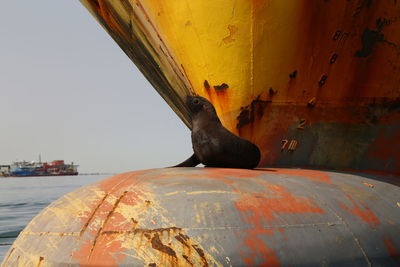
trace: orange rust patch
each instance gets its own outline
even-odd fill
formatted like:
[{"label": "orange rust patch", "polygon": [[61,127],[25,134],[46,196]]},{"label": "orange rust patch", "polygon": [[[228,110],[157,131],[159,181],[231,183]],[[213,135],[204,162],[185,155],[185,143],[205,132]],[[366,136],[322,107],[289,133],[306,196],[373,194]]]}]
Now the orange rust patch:
[{"label": "orange rust patch", "polygon": [[105,225],[107,218],[112,215],[110,212],[113,208],[110,202],[104,202],[100,207],[95,215],[95,220],[99,220],[103,222],[103,226],[92,227],[88,227],[86,232],[90,236],[82,236],[85,237],[81,246],[77,250],[72,253],[72,257],[78,260],[80,264],[85,264],[89,263],[94,265],[98,264],[117,265],[117,260],[122,261],[125,257],[125,255],[117,254],[123,251],[123,249],[121,246],[121,242],[115,240],[111,237],[105,237],[101,236],[102,229]]},{"label": "orange rust patch", "polygon": [[264,229],[262,222],[273,222],[276,218],[277,214],[282,213],[292,214],[295,213],[321,213],[325,212],[311,200],[300,197],[295,197],[282,186],[263,183],[264,187],[267,189],[260,193],[242,195],[239,200],[235,203],[237,210],[241,212],[244,222],[253,227],[253,228],[247,231],[248,236],[244,241],[245,246],[251,251],[249,253],[241,252],[242,257],[244,262],[249,265],[253,265],[256,256],[260,254],[263,260],[262,265],[275,266],[280,266],[279,261],[274,251],[265,244],[259,237],[258,235],[273,234],[273,230]]},{"label": "orange rust patch", "polygon": [[271,168],[270,170],[272,170],[277,174],[296,176],[302,177],[312,181],[321,182],[331,184],[333,183],[330,180],[330,175],[325,172],[321,171],[311,170],[289,169],[288,169]]},{"label": "orange rust patch", "polygon": [[[78,250],[73,251],[71,256],[73,257],[71,258],[78,260],[81,265],[84,264],[88,263],[89,259],[89,255],[92,247],[92,240],[88,239],[85,239],[83,243],[76,249]],[[111,262],[114,264],[115,264],[115,262]]]},{"label": "orange rust patch", "polygon": [[200,175],[201,177],[205,177],[217,180],[226,184],[230,185],[233,191],[235,192],[239,192],[239,189],[236,188],[233,183],[235,183],[228,177],[243,178],[254,178],[259,176],[263,174],[263,172],[259,171],[240,169],[233,169],[213,168],[204,168],[204,169]]},{"label": "orange rust patch", "polygon": [[94,264],[106,263],[110,265],[117,265],[119,261],[123,261],[126,256],[120,253],[124,251],[122,243],[111,236],[102,236],[101,232],[108,231],[122,231],[131,230],[136,224],[131,221],[118,212],[118,207],[121,203],[132,207],[138,204],[143,190],[141,186],[136,186],[136,192],[122,191],[130,183],[129,178],[138,176],[143,172],[135,172],[130,174],[117,175],[98,184],[98,190],[104,192],[104,197],[99,197],[90,204],[92,212],[85,212],[80,218],[83,224],[81,234],[83,239],[81,245],[77,250],[73,252],[72,257],[78,260],[80,264],[85,264],[89,263]]},{"label": "orange rust patch", "polygon": [[387,249],[389,256],[398,260],[400,260],[400,255],[396,246],[391,238],[385,238],[384,241],[384,243]]},{"label": "orange rust patch", "polygon": [[141,175],[151,172],[148,170],[143,170],[141,171],[137,171],[128,173],[124,173],[116,175],[101,181],[101,182],[96,185],[102,190],[106,192],[108,192],[113,189],[130,179],[139,179]]},{"label": "orange rust patch", "polygon": [[380,224],[379,220],[376,216],[369,208],[362,204],[363,203],[357,204],[356,202],[352,197],[347,194],[345,194],[353,206],[353,208],[349,208],[349,207],[343,204],[340,204],[340,207],[355,215],[365,222],[372,226],[375,226]]},{"label": "orange rust patch", "polygon": [[108,194],[105,194],[103,198],[98,202],[100,203],[96,203],[96,201],[92,201],[88,204],[89,208],[89,211],[85,211],[80,217],[81,221],[85,222],[80,232],[80,236],[82,236],[91,222],[97,211],[100,206],[101,206],[108,196]]},{"label": "orange rust patch", "polygon": [[102,265],[107,265],[111,266],[123,262],[126,257],[123,253],[124,249],[122,246],[122,241],[115,240],[115,236],[109,235],[102,235],[98,236],[97,244],[90,253],[90,257],[88,263],[93,266]]},{"label": "orange rust patch", "polygon": [[271,222],[275,220],[276,214],[281,213],[324,213],[324,211],[316,204],[312,200],[300,197],[295,197],[282,186],[280,185],[266,185],[267,190],[260,193],[247,194],[243,194],[235,204],[238,210],[246,214],[246,222],[258,228],[262,227],[261,221]]},{"label": "orange rust patch", "polygon": [[[107,244],[113,243],[113,238],[123,235],[128,237],[134,243],[130,243],[130,246],[134,247],[137,255],[146,259],[152,259],[157,266],[180,266],[183,260],[187,262],[196,263],[202,262],[202,266],[207,266],[209,265],[206,253],[204,251],[198,244],[193,244],[189,237],[185,234],[181,228],[173,227],[168,228],[146,229],[135,229],[131,231],[103,231],[100,238],[102,243]],[[105,239],[107,236],[110,240]],[[100,247],[95,248],[100,250]],[[174,239],[170,237],[176,237]]]},{"label": "orange rust patch", "polygon": [[190,247],[187,242],[188,242],[189,238],[188,236],[181,233],[179,233],[179,234],[175,236],[175,239],[179,241],[182,245],[188,248],[190,248]]},{"label": "orange rust patch", "polygon": [[[86,229],[92,221],[94,217],[98,217],[97,215],[103,211],[107,211],[108,205],[109,204],[107,200],[113,197],[119,198],[122,193],[123,192],[119,192],[119,189],[124,187],[124,186],[132,184],[131,179],[135,179],[139,180],[141,175],[149,172],[148,170],[138,171],[129,173],[125,173],[113,176],[102,181],[96,184],[97,188],[95,189],[100,193],[104,193],[103,197],[92,200],[87,205],[89,208],[89,212],[85,212],[79,216],[83,224],[81,235]],[[131,198],[131,194],[138,194],[137,190],[136,192],[127,192],[127,197],[121,202],[129,205],[135,203],[129,203],[130,200],[136,202],[136,198],[132,197]]]},{"label": "orange rust patch", "polygon": [[[133,226],[132,224],[132,220],[129,220],[124,216],[117,211],[119,210],[115,210],[108,216],[110,216],[107,221],[107,224],[105,224],[102,230],[105,231],[126,231],[131,230]],[[119,204],[124,204],[130,207],[137,206],[135,205],[143,204],[145,207],[145,203],[139,198],[144,195],[138,190],[139,191],[133,192],[126,192],[123,198],[120,199]]]},{"label": "orange rust patch", "polygon": [[203,264],[203,266],[208,266],[208,264],[204,251],[197,245],[196,244],[192,245],[192,246],[197,253],[200,257]]},{"label": "orange rust patch", "polygon": [[242,250],[240,253],[244,262],[247,264],[245,265],[254,266],[255,264],[255,259],[258,253],[262,255],[263,261],[261,266],[280,266],[279,260],[274,250],[266,246],[262,240],[258,238],[258,235],[266,234],[271,235],[273,230],[261,229],[253,229],[248,231],[248,237],[244,240],[244,244],[248,247],[250,251],[248,255],[244,255],[244,253]]}]

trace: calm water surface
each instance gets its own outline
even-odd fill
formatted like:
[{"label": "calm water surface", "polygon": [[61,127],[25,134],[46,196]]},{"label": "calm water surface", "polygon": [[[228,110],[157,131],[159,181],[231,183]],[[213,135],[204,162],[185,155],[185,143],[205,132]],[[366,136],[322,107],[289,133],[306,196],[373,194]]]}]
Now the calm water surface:
[{"label": "calm water surface", "polygon": [[0,264],[11,245],[18,235],[36,214],[37,214],[50,203],[64,195],[84,185],[106,178],[111,175],[82,175],[78,176],[39,177],[15,178],[17,177],[7,178],[0,177]]}]

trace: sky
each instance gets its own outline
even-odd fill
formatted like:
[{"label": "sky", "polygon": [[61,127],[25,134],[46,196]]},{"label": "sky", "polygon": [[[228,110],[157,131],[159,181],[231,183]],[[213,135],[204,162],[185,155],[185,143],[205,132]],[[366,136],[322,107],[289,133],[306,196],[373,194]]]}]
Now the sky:
[{"label": "sky", "polygon": [[135,170],[164,167],[180,163],[192,154],[190,131],[148,82],[136,67],[83,6],[78,1],[62,0],[40,0],[36,1],[8,0],[1,0],[0,15],[0,164],[8,164],[17,160],[37,161],[40,153],[43,162],[61,159],[79,164],[79,171],[83,173],[92,172],[118,173]]}]

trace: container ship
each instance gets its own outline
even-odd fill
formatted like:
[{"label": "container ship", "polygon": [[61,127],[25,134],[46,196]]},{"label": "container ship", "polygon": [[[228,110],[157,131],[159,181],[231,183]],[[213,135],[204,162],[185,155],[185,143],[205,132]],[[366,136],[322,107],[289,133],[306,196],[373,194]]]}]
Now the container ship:
[{"label": "container ship", "polygon": [[34,162],[36,161],[29,162],[25,161],[19,162],[14,162],[10,167],[10,176],[18,177],[37,176],[59,176],[74,175],[78,175],[78,170],[77,172],[78,165],[74,165],[74,163],[68,164],[65,163],[64,160],[55,160],[51,162]]}]

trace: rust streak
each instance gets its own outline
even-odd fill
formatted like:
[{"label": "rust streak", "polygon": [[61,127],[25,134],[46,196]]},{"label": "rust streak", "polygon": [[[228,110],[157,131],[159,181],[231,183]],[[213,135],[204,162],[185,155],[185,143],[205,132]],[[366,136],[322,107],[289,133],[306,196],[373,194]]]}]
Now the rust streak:
[{"label": "rust streak", "polygon": [[151,240],[152,248],[158,250],[171,256],[175,258],[177,258],[176,252],[170,247],[165,245],[162,243],[160,238],[158,234],[154,234],[154,235]]},{"label": "rust streak", "polygon": [[194,264],[190,261],[188,256],[186,255],[182,255],[185,260],[192,266],[194,266]]},{"label": "rust streak", "polygon": [[186,235],[179,233],[179,235],[176,235],[175,238],[177,240],[188,248],[190,248],[190,247],[187,243],[187,242],[189,239],[190,238]]},{"label": "rust streak", "polygon": [[108,196],[109,194],[110,193],[106,193],[105,195],[93,211],[92,213],[85,224],[84,225],[81,231],[80,230],[80,235],[81,237],[86,230],[90,223],[97,211],[104,202]]},{"label": "rust streak", "polygon": [[273,102],[270,100],[263,100],[261,99],[261,95],[259,95],[247,106],[241,107],[241,112],[237,118],[236,118],[238,122],[237,123],[236,128],[239,129],[243,127],[248,124],[250,124],[254,122],[256,117],[260,118],[264,115],[264,110],[267,104]]},{"label": "rust streak", "polygon": [[206,258],[203,250],[197,245],[192,245],[192,246],[196,251],[200,257],[203,262],[203,266],[208,266],[208,262]]},{"label": "rust streak", "polygon": [[12,248],[10,251],[10,252],[5,260],[4,259],[4,264],[6,264],[8,260],[15,250],[15,248]]},{"label": "rust streak", "polygon": [[112,208],[107,216],[104,221],[102,225],[99,229],[97,233],[96,234],[94,241],[89,254],[89,260],[91,256],[95,247],[98,238],[101,234],[102,230],[107,223],[111,216],[112,215],[119,204],[121,200],[128,192],[129,191],[124,191],[124,193],[118,198],[114,204],[113,208]]},{"label": "rust streak", "polygon": [[204,83],[204,88],[208,90],[210,89],[210,86],[207,80],[205,80]]},{"label": "rust streak", "polygon": [[132,230],[135,230],[136,229],[138,225],[138,221],[137,221],[133,218],[131,218],[132,224],[133,222]]},{"label": "rust streak", "polygon": [[[165,231],[171,231],[175,232],[182,231],[186,229],[193,230],[210,230],[208,231],[216,230],[214,231],[221,230],[226,230],[230,229],[235,230],[241,229],[244,230],[248,229],[252,229],[252,227],[233,226],[227,227],[229,226],[223,226],[219,227],[200,227],[182,228],[172,227],[168,228],[146,229],[142,229],[138,228],[133,230],[117,231],[105,231],[101,232],[101,235],[114,235],[112,234],[124,235],[144,233],[157,233]],[[329,221],[331,222],[314,223],[292,224],[278,224],[271,226],[263,226],[263,228],[268,229],[274,230],[279,229],[293,228],[308,227],[323,226],[344,225],[343,221]],[[175,237],[179,242],[184,241],[185,243],[185,239],[183,238],[180,240],[177,239],[177,235]],[[189,237],[185,235],[180,235],[185,237],[189,242]]]},{"label": "rust streak", "polygon": [[149,234],[154,233],[158,233],[166,231],[169,231],[178,232],[182,230],[182,228],[172,227],[167,227],[169,228],[164,228],[146,229],[142,229],[138,228],[131,231],[103,231],[100,233],[101,235],[116,234],[132,234],[145,233]]},{"label": "rust streak", "polygon": [[42,264],[44,260],[44,257],[40,256],[39,259],[39,263],[38,261],[37,267],[40,267]]}]

